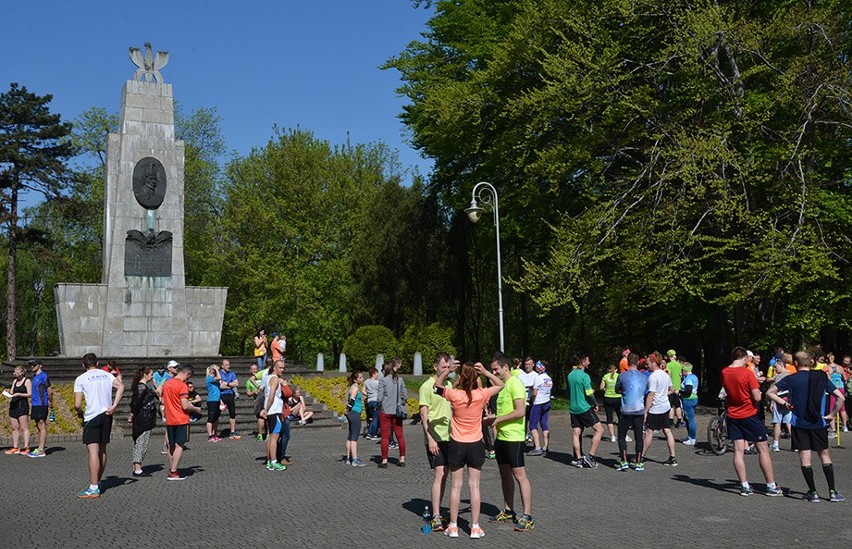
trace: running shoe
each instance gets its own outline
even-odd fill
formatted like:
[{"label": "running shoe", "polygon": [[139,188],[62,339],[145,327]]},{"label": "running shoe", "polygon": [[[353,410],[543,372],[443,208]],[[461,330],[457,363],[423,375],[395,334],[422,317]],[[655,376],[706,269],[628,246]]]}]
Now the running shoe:
[{"label": "running shoe", "polygon": [[444,517],[441,515],[435,515],[431,521],[431,528],[433,532],[441,532],[445,530]]},{"label": "running shoe", "polygon": [[644,462],[642,461],[638,461],[640,462],[636,462],[634,469],[636,471],[644,471],[645,469]]},{"label": "running shoe", "polygon": [[5,453],[3,454],[10,455],[16,455],[21,453],[21,452],[20,448],[16,447],[12,447],[3,452]]},{"label": "running shoe", "polygon": [[214,435],[212,436],[208,436],[208,439],[207,439],[209,443],[217,443],[221,441],[222,439],[219,437]]},{"label": "running shoe", "polygon": [[42,458],[46,456],[46,454],[38,449],[35,449],[26,454],[27,457],[34,458]]},{"label": "running shoe", "polygon": [[100,497],[100,491],[97,487],[93,489],[92,488],[88,488],[78,493],[77,498],[82,499],[92,499]]},{"label": "running shoe", "polygon": [[496,452],[492,450],[486,453],[486,458],[489,459],[496,459]]},{"label": "running shoe", "polygon": [[366,467],[367,463],[357,458],[352,460],[350,464],[351,464],[352,467]]},{"label": "running shoe", "polygon": [[691,438],[687,438],[682,441],[682,442],[684,445],[691,446],[695,446],[697,441],[696,440],[696,439]]},{"label": "running shoe", "polygon": [[457,538],[459,537],[458,526],[455,526],[449,525],[444,532],[444,534],[450,538]]},{"label": "running shoe", "polygon": [[256,436],[256,440],[261,442],[264,441],[263,435],[259,434]]},{"label": "running shoe", "polygon": [[820,499],[817,492],[813,491],[808,491],[808,492],[804,494],[802,499],[807,502],[814,503],[819,503]]},{"label": "running shoe", "polygon": [[145,475],[144,471],[139,471],[133,470],[132,473],[133,477],[137,477],[137,478],[145,476]]},{"label": "running shoe", "polygon": [[766,492],[766,496],[774,497],[783,496],[783,491],[781,487],[776,485],[776,487],[772,488],[771,488],[767,486]]},{"label": "running shoe", "polygon": [[288,468],[284,465],[278,462],[274,462],[266,469],[273,471],[283,471],[287,469]]},{"label": "running shoe", "polygon": [[182,481],[186,479],[187,478],[178,471],[169,471],[167,475],[167,481]]},{"label": "running shoe", "polygon": [[529,456],[542,456],[543,454],[542,450],[541,448],[537,448],[529,452]]},{"label": "running shoe", "polygon": [[240,435],[235,432],[231,432],[229,436],[229,439],[232,440],[237,440],[241,439],[241,435]]},{"label": "running shoe", "polygon": [[517,522],[514,528],[514,531],[521,532],[529,532],[533,530],[535,526],[533,519],[527,515],[523,515]]},{"label": "running shoe", "polygon": [[31,451],[29,447],[24,447],[26,448],[22,448],[19,452],[20,455],[26,455]]},{"label": "running shoe", "polygon": [[832,502],[844,502],[845,500],[844,496],[842,494],[835,490],[831,490],[830,493],[830,497],[829,501]]},{"label": "running shoe", "polygon": [[484,531],[481,527],[477,526],[475,526],[471,528],[470,537],[470,539],[480,539],[484,537],[485,535]]},{"label": "running shoe", "polygon": [[830,430],[828,433],[828,438],[831,439],[837,438],[837,435],[835,431],[834,430]]},{"label": "running shoe", "polygon": [[617,438],[615,436],[611,436],[610,439],[610,440],[612,443],[616,443],[617,442]]},{"label": "running shoe", "polygon": [[393,450],[399,449],[399,447],[398,443],[394,442],[389,444],[389,449],[395,449]]},{"label": "running shoe", "polygon": [[754,444],[750,444],[746,449],[744,453],[748,455],[753,455],[758,453]]},{"label": "running shoe", "polygon": [[632,438],[628,435],[626,435],[625,440],[627,442],[632,442]]},{"label": "running shoe", "polygon": [[516,515],[513,511],[504,509],[494,517],[488,520],[493,523],[516,523],[517,519]]},{"label": "running shoe", "polygon": [[543,452],[543,456],[547,456],[548,452],[548,448],[546,447],[545,446],[542,450]]},{"label": "running shoe", "polygon": [[774,441],[770,447],[770,450],[774,452],[779,452],[780,450],[779,443]]},{"label": "running shoe", "polygon": [[663,465],[667,466],[676,467],[678,466],[678,463],[674,456],[670,456],[670,458],[664,462],[663,461]]},{"label": "running shoe", "polygon": [[615,467],[616,471],[623,471],[628,470],[629,466],[627,462],[623,461],[618,463],[617,463]]},{"label": "running shoe", "polygon": [[595,456],[585,455],[582,457],[583,463],[586,467],[595,469],[599,466],[594,457]]},{"label": "running shoe", "polygon": [[753,490],[749,487],[745,487],[741,486],[740,495],[745,497],[753,495]]},{"label": "running shoe", "polygon": [[571,465],[578,468],[582,468],[584,467],[582,458],[579,459],[571,460],[570,465]]}]

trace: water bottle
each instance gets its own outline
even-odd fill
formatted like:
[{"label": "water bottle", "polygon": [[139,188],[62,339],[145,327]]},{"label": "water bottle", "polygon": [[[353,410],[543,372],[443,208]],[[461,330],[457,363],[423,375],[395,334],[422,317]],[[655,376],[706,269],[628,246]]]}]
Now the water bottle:
[{"label": "water bottle", "polygon": [[51,409],[49,413],[49,422],[55,422],[56,418],[55,413],[53,409]]},{"label": "water bottle", "polygon": [[426,505],[422,516],[424,523],[421,528],[421,532],[425,534],[432,534],[431,523],[431,516],[428,505]]}]

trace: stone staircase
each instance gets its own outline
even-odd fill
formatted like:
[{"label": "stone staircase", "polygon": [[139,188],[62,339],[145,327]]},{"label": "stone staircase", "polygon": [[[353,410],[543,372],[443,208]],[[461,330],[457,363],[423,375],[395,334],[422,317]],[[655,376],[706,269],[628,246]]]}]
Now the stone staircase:
[{"label": "stone staircase", "polygon": [[[183,364],[193,364],[194,372],[191,380],[202,399],[202,418],[191,424],[190,431],[197,437],[206,434],[206,385],[204,380],[206,367],[213,363],[220,364],[223,358],[230,359],[232,369],[238,376],[240,396],[236,400],[236,429],[243,437],[256,433],[255,398],[245,396],[245,382],[252,359],[247,357],[238,356],[234,357],[169,357],[115,359],[122,374],[125,391],[114,426],[122,428],[128,437],[130,433],[130,424],[126,421],[129,413],[130,391],[134,370],[146,365],[154,370],[171,359]],[[48,374],[53,385],[73,385],[75,378],[84,371],[79,358],[59,357],[40,357],[44,364],[44,371]],[[341,427],[334,413],[303,391],[306,403],[309,409],[314,412],[311,423],[303,426],[291,421],[291,428]],[[5,386],[10,384],[14,367],[18,365],[26,366],[30,378],[28,361],[35,357],[21,357],[14,361],[4,362],[0,366],[0,384]],[[288,364],[286,372],[287,377],[298,375],[303,377],[322,376],[323,372],[301,365]],[[227,433],[229,429],[229,419],[226,411],[220,415],[219,423],[220,433]],[[165,428],[159,421],[152,434],[162,434]],[[99,360],[102,365],[108,361],[109,357]]]}]

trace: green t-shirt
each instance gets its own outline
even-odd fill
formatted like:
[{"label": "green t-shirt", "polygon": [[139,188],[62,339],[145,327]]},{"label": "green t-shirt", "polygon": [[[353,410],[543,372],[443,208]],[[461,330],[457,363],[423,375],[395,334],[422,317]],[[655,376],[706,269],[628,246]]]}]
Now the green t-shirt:
[{"label": "green t-shirt", "polygon": [[621,395],[615,391],[615,389],[618,377],[618,373],[608,373],[604,375],[603,380],[605,384],[605,391],[604,396],[607,398],[620,398]]},{"label": "green t-shirt", "polygon": [[[428,406],[429,410],[428,415],[429,427],[433,437],[437,442],[446,442],[450,440],[451,405],[448,400],[434,393],[434,388],[436,377],[433,376],[428,379],[420,386],[419,393],[419,406]],[[446,380],[445,387],[450,388],[451,384]],[[424,441],[426,440],[426,436],[424,432]]]},{"label": "green t-shirt", "polygon": [[567,377],[567,382],[570,401],[569,413],[574,414],[583,414],[592,408],[586,399],[586,396],[593,394],[590,377],[582,368],[576,368],[571,371]]},{"label": "green t-shirt", "polygon": [[247,392],[250,391],[254,392],[259,390],[259,383],[257,383],[253,377],[254,376],[249,376],[246,381],[245,386]]},{"label": "green t-shirt", "polygon": [[677,360],[673,360],[667,363],[666,370],[669,374],[671,378],[674,392],[678,392],[680,390],[682,381],[681,377],[682,371],[682,366]]},{"label": "green t-shirt", "polygon": [[[511,376],[504,382],[504,386],[498,394],[496,411],[497,417],[511,413],[514,408],[514,401],[518,399],[526,401],[527,391],[519,377],[515,376]],[[496,425],[497,439],[509,442],[523,442],[525,439],[525,419],[522,415],[522,417],[500,423]]]}]

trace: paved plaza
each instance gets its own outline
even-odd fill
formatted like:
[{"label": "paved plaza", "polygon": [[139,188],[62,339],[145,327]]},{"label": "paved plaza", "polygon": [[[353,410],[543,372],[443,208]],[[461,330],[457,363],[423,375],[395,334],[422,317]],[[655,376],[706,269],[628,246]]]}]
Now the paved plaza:
[{"label": "paved plaza", "polygon": [[[420,425],[404,427],[409,447],[406,469],[392,466],[398,453],[391,451],[391,467],[383,471],[374,465],[358,469],[342,465],[345,431],[334,428],[294,428],[289,451],[294,463],[286,472],[268,472],[263,466],[263,444],[249,438],[210,445],[202,436],[192,439],[182,465],[189,477],[184,482],[167,482],[158,443],[152,441],[145,469],[151,476],[131,479],[131,439],[116,439],[109,447],[110,458],[100,500],[77,500],[76,493],[88,484],[82,442],[49,443],[45,460],[0,455],[3,491],[0,547],[53,546],[79,547],[158,546],[171,547],[269,547],[274,543],[290,547],[431,547],[473,544],[490,547],[535,544],[541,547],[685,547],[774,546],[839,546],[852,541],[852,502],[809,504],[800,499],[805,486],[795,453],[789,451],[789,440],[782,441],[783,452],[772,454],[779,483],[789,494],[783,498],[766,498],[756,456],[746,456],[755,495],[741,498],[729,454],[720,457],[677,443],[679,467],[666,467],[660,462],[667,457],[664,440],[655,439],[644,472],[613,470],[617,445],[605,439],[599,452],[600,469],[577,469],[569,466],[570,444],[568,417],[562,414],[551,419],[553,434],[550,457],[526,459],[534,494],[535,532],[523,534],[484,521],[485,539],[469,540],[467,490],[462,491],[461,538],[452,541],[441,534],[422,535],[419,530],[431,480]],[[483,515],[495,515],[502,499],[496,463],[488,460],[482,474]],[[852,497],[852,450],[832,448],[839,490]],[[380,446],[363,438],[359,444],[361,458],[376,461]],[[828,495],[821,469],[817,466],[814,473],[820,494]],[[843,442],[852,447],[852,436]]]}]

